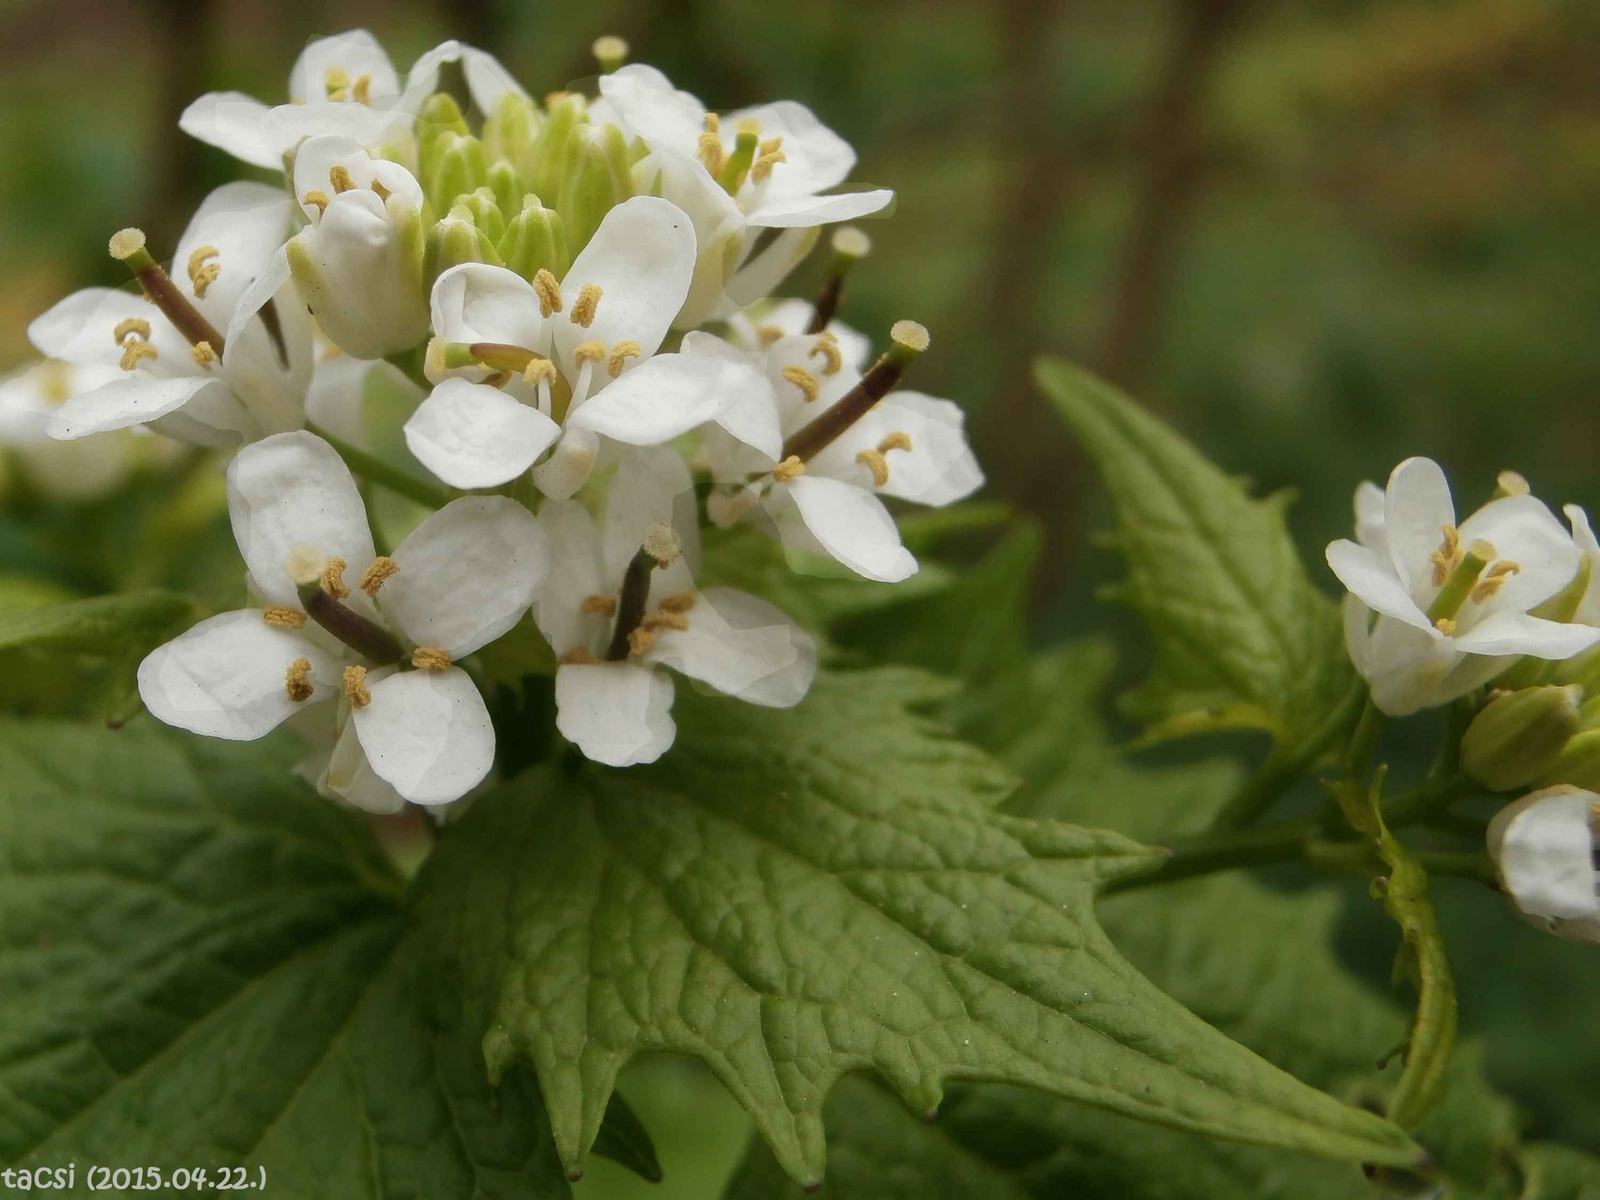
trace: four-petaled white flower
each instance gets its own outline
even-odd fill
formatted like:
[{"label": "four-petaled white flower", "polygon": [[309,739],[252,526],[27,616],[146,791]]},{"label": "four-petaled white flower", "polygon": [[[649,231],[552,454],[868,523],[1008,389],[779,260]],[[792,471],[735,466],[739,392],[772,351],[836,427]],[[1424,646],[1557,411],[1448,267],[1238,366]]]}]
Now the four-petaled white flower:
[{"label": "four-petaled white flower", "polygon": [[303,426],[304,396],[312,365],[311,324],[293,288],[280,286],[261,289],[246,317],[244,298],[270,269],[289,229],[290,205],[280,190],[253,183],[232,183],[213,191],[195,214],[178,245],[174,263],[182,267],[170,281],[175,301],[201,320],[182,329],[159,307],[132,291],[92,287],[72,294],[31,324],[28,337],[42,354],[81,367],[119,366],[118,376],[63,403],[49,425],[50,436],[66,439],[142,424],[175,438],[206,446],[229,446]]},{"label": "four-petaled white flower", "polygon": [[[699,252],[693,284],[675,324],[688,329],[711,319],[722,319],[772,291],[813,247],[819,226],[877,213],[893,202],[894,192],[885,189],[822,195],[846,180],[856,161],[853,149],[803,105],[787,101],[740,110],[719,118],[690,93],[676,89],[658,69],[633,63],[600,78],[601,100],[594,119],[616,122],[628,135],[642,140],[651,153],[637,164],[633,173],[638,191],[666,197],[688,213],[695,226]],[[769,228],[784,231],[758,251],[762,233]]]},{"label": "four-petaled white flower", "polygon": [[546,575],[546,538],[532,514],[509,498],[473,497],[455,500],[422,522],[389,557],[376,555],[360,494],[348,469],[327,443],[303,431],[271,437],[241,451],[228,470],[229,513],[253,591],[264,606],[212,617],[146,657],[138,672],[141,697],[155,717],[195,733],[237,740],[257,739],[308,705],[343,699],[349,717],[324,773],[323,788],[379,812],[395,808],[395,797],[426,806],[454,802],[483,779],[493,764],[494,732],[472,677],[453,663],[506,633],[526,613]]},{"label": "four-petaled white flower", "polygon": [[239,92],[209,93],[190,104],[178,122],[183,131],[252,165],[273,170],[283,169],[285,156],[309,136],[338,135],[369,146],[410,135],[414,116],[437,85],[441,65],[461,60],[471,96],[484,113],[493,113],[501,97],[508,92],[528,96],[492,55],[451,39],[419,58],[403,84],[384,49],[367,30],[356,30],[310,41],[289,74],[289,103],[271,106]]},{"label": "four-petaled white flower", "polygon": [[602,438],[638,446],[664,443],[714,419],[763,381],[742,355],[656,354],[689,285],[695,256],[694,232],[683,213],[667,201],[641,195],[613,208],[561,281],[543,271],[531,282],[501,267],[467,263],[444,272],[432,290],[434,342],[429,355],[429,377],[438,385],[405,426],[407,443],[416,458],[448,484],[465,488],[490,487],[515,479],[550,449],[550,455],[532,471],[535,484],[553,499],[569,498],[587,480],[603,448]]},{"label": "four-petaled white flower", "polygon": [[963,412],[954,403],[913,391],[891,391],[821,447],[801,453],[810,431],[822,428],[838,405],[857,402],[866,377],[846,363],[842,348],[832,335],[795,334],[772,341],[763,357],[769,387],[761,401],[750,399],[727,413],[705,436],[713,476],[724,489],[711,497],[707,511],[720,526],[765,513],[787,548],[828,555],[867,579],[894,582],[908,577],[918,569],[880,495],[932,506],[944,506],[974,493],[985,478],[965,439]]},{"label": "four-petaled white flower", "polygon": [[1458,526],[1449,488],[1440,466],[1426,458],[1410,458],[1395,467],[1384,495],[1383,520],[1378,523],[1371,490],[1357,494],[1365,543],[1339,539],[1327,546],[1327,562],[1349,591],[1344,603],[1346,640],[1354,664],[1369,683],[1373,702],[1384,712],[1395,716],[1446,703],[1492,679],[1524,655],[1560,661],[1600,641],[1600,630],[1531,616],[1529,610],[1555,595],[1572,580],[1580,565],[1580,550],[1544,504],[1526,493],[1493,500]]},{"label": "four-petaled white flower", "polygon": [[1600,794],[1564,785],[1534,792],[1501,810],[1490,823],[1487,844],[1502,886],[1515,908],[1532,924],[1568,939],[1600,946],[1600,868],[1596,865],[1600,846]]},{"label": "four-petaled white flower", "polygon": [[765,707],[791,707],[805,697],[816,668],[816,643],[770,603],[726,587],[696,590],[689,561],[698,553],[698,535],[691,480],[682,458],[669,449],[631,450],[622,457],[599,530],[586,509],[572,501],[546,501],[538,517],[549,538],[553,570],[535,608],[536,622],[561,660],[556,677],[557,728],[589,758],[618,767],[654,761],[672,745],[674,684],[662,667],[669,667],[722,692]]}]

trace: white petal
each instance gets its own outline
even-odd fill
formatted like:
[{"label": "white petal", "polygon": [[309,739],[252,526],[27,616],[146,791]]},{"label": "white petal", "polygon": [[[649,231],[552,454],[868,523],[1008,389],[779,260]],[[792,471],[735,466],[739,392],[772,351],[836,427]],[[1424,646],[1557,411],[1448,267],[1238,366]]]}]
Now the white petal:
[{"label": "white petal", "polygon": [[[65,440],[152,422],[185,407],[201,390],[210,389],[218,402],[226,407],[233,399],[219,381],[199,376],[159,379],[136,372],[71,398],[62,404],[48,423],[50,436]],[[249,428],[248,417],[235,401],[230,409],[239,425]],[[237,432],[232,439],[236,445],[242,434]]]},{"label": "white petal", "polygon": [[372,451],[376,440],[367,409],[368,387],[374,388],[381,397],[380,409],[385,419],[408,405],[413,412],[428,393],[392,363],[382,360],[363,360],[344,354],[335,354],[317,361],[305,400],[306,418],[316,426],[357,447]]},{"label": "white petal", "polygon": [[602,538],[604,578],[609,588],[619,587],[626,568],[640,548],[648,526],[661,522],[670,525],[678,535],[684,557],[691,567],[699,563],[698,511],[691,473],[682,456],[670,448],[660,447],[644,450],[630,450],[620,460],[605,503]]},{"label": "white petal", "polygon": [[1440,547],[1443,539],[1442,526],[1455,524],[1455,512],[1447,481],[1439,464],[1429,459],[1413,456],[1395,467],[1388,481],[1384,521],[1390,556],[1400,581],[1409,593],[1418,595],[1431,586],[1432,567],[1429,556]]},{"label": "white petal", "polygon": [[772,196],[764,199],[747,214],[752,225],[771,228],[807,228],[864,217],[882,211],[894,202],[895,194],[890,188],[815,196]]},{"label": "white petal", "polygon": [[584,599],[603,593],[598,536],[593,519],[583,506],[573,501],[547,501],[542,505],[537,518],[547,537],[551,567],[534,607],[535,621],[558,657],[579,646],[595,652],[610,623],[600,615],[581,611]]},{"label": "white petal", "polygon": [[546,460],[533,468],[531,474],[536,487],[546,496],[555,500],[567,500],[582,487],[594,470],[600,449],[600,435],[586,429],[571,427],[569,421],[569,427],[556,443],[554,451]]},{"label": "white petal", "polygon": [[[826,553],[865,578],[886,582],[898,582],[917,571],[916,559],[901,545],[898,528],[882,502],[866,491],[840,481],[806,474],[774,490],[788,489],[804,527]],[[776,513],[780,532],[787,533],[786,513]]]},{"label": "white petal", "polygon": [[374,772],[411,803],[438,806],[458,799],[483,780],[493,765],[495,737],[489,715],[475,684],[463,670],[453,667],[443,671],[414,670],[396,673],[370,686],[371,702],[351,714],[359,739]]},{"label": "white petal", "polygon": [[[785,336],[806,334],[814,313],[814,304],[810,301],[789,297],[752,309],[743,318],[752,328],[757,325],[769,325],[778,329]],[[840,320],[829,321],[826,331],[837,340],[845,366],[857,372],[864,370],[871,355],[871,343],[868,337]],[[761,349],[756,341],[752,338],[749,343],[751,350]]]},{"label": "white petal", "polygon": [[[932,506],[943,506],[962,499],[976,491],[985,479],[964,435],[964,413],[955,403],[915,392],[897,391],[886,397],[837,440],[813,458],[809,470],[853,482],[882,494]],[[910,450],[892,449],[884,454],[890,473],[884,486],[874,487],[870,470],[855,459],[858,451],[876,449],[886,437],[902,433],[911,438]]]},{"label": "white petal", "polygon": [[1563,510],[1570,522],[1573,538],[1581,553],[1588,559],[1591,571],[1589,583],[1573,617],[1578,623],[1600,625],[1600,545],[1595,536],[1586,513],[1580,506],[1569,504]]},{"label": "white petal", "polygon": [[[765,456],[769,465],[779,458],[783,439],[776,397],[762,370],[753,370],[747,387],[742,388],[733,403],[716,418],[716,424],[735,440]],[[748,368],[753,360],[744,350],[721,338],[699,331],[691,331],[682,338],[680,353],[689,358],[705,357],[734,365],[742,369]]]},{"label": "white petal", "polygon": [[238,91],[205,94],[189,105],[180,117],[179,128],[199,140],[220,149],[249,164],[271,170],[282,170],[283,157],[262,142],[261,127],[267,111],[267,105]]},{"label": "white petal", "polygon": [[489,342],[509,344],[532,350],[540,350],[544,327],[537,294],[529,282],[508,269],[481,264],[463,264],[441,273],[431,295],[433,333],[452,342]]},{"label": "white petal", "polygon": [[1422,630],[1431,629],[1432,624],[1387,563],[1371,550],[1347,539],[1340,539],[1329,544],[1324,553],[1329,566],[1347,589],[1373,609]]},{"label": "white petal", "polygon": [[709,588],[697,594],[695,606],[687,613],[688,630],[659,630],[649,658],[748,702],[770,707],[792,707],[805,697],[816,670],[816,642],[776,607],[756,597],[727,588]]},{"label": "white petal", "polygon": [[304,199],[309,192],[320,191],[329,196],[337,194],[332,182],[334,168],[343,167],[357,190],[371,190],[374,183],[379,183],[390,193],[400,193],[420,212],[424,199],[421,187],[409,170],[397,163],[372,157],[360,140],[335,133],[308,138],[295,151],[293,191],[308,221],[317,222],[325,213]]},{"label": "white petal", "polygon": [[[342,667],[338,659],[295,631],[266,624],[261,609],[223,613],[198,624],[177,639],[156,649],[143,660],[138,671],[139,693],[149,711],[161,721],[198,734],[235,740],[253,740],[266,734],[305,705],[336,696]],[[313,693],[307,701],[290,700],[286,688],[288,668],[299,659],[307,660]]]},{"label": "white petal", "polygon": [[413,124],[410,114],[396,109],[382,109],[356,103],[311,101],[303,104],[287,104],[270,107],[261,119],[260,136],[263,147],[281,157],[312,138],[326,136],[347,138],[361,145],[378,145],[402,137]]},{"label": "white petal", "polygon": [[414,456],[445,484],[464,489],[494,487],[522,475],[560,434],[560,428],[548,416],[493,387],[454,378],[440,383],[404,425],[406,444]]},{"label": "white petal", "polygon": [[[226,184],[209,193],[190,221],[173,255],[173,281],[178,289],[219,331],[227,329],[240,299],[260,275],[267,271],[290,232],[292,204],[281,188],[243,181]],[[200,297],[186,267],[192,254],[205,246],[216,252],[204,261],[218,272]]]},{"label": "white petal", "polygon": [[1404,716],[1425,707],[1443,704],[1477,685],[1470,683],[1454,692],[1449,685],[1463,663],[1489,664],[1491,674],[1509,664],[1510,660],[1475,658],[1459,653],[1450,639],[1433,629],[1424,630],[1381,615],[1370,631],[1367,676],[1374,704],[1387,715]]},{"label": "white petal", "polygon": [[719,417],[744,398],[770,390],[765,379],[753,363],[682,354],[662,354],[628,371],[576,409],[568,418],[568,429],[587,429],[632,446],[656,445],[673,439]]},{"label": "white petal", "polygon": [[[655,353],[687,296],[696,263],[696,232],[687,214],[668,201],[654,196],[637,196],[609,210],[586,247],[577,256],[560,285],[567,310],[553,319],[555,347],[561,362],[570,367],[574,348],[583,341],[598,338],[608,349],[624,339],[638,343],[645,358]],[[592,324],[586,328],[570,320],[571,306],[586,283],[599,286],[603,292]]]},{"label": "white petal", "polygon": [[381,610],[392,616],[409,638],[418,645],[444,649],[453,659],[463,657],[504,634],[527,612],[550,564],[545,534],[531,512],[509,498],[492,496],[459,498],[426,518],[391,555],[400,570],[383,584],[377,596]]},{"label": "white petal", "polygon": [[397,813],[405,807],[405,799],[374,772],[361,745],[354,721],[346,720],[325,766],[314,781],[319,793],[345,802],[364,811],[382,815]]},{"label": "white petal", "polygon": [[616,768],[656,761],[670,746],[675,738],[675,725],[670,714],[675,692],[669,676],[640,663],[628,662],[560,666],[556,676],[557,729],[588,758]]},{"label": "white petal", "polygon": [[530,100],[529,94],[491,54],[452,39],[433,48],[418,59],[407,75],[406,93],[421,92],[424,96],[436,90],[439,68],[446,63],[460,60],[472,100],[484,116],[493,116],[503,96],[510,93]]},{"label": "white petal", "polygon": [[141,362],[139,374],[160,377],[196,374],[189,344],[159,311],[133,291],[92,287],[70,294],[32,322],[28,329],[29,340],[43,356],[76,365],[118,365],[123,353],[113,333],[122,321],[132,318],[148,322],[151,331],[148,341],[157,351],[157,359]]},{"label": "white petal", "polygon": [[1600,641],[1600,629],[1591,626],[1562,623],[1538,618],[1524,613],[1500,612],[1485,617],[1469,630],[1452,639],[1459,650],[1476,655],[1527,655],[1557,661],[1572,657]]},{"label": "white petal", "polygon": [[[326,558],[343,557],[350,572],[360,574],[375,556],[364,505],[350,471],[329,444],[305,431],[275,435],[245,447],[234,459],[227,471],[229,510],[234,535],[251,576],[264,597],[275,604],[298,606],[297,589],[283,565],[290,549],[303,544],[313,546]],[[352,601],[362,595],[352,589]]]},{"label": "white petal", "polygon": [[1480,538],[1495,547],[1497,558],[1516,561],[1519,569],[1507,578],[1498,591],[1479,606],[1485,612],[1524,612],[1559,592],[1576,575],[1582,555],[1571,536],[1549,509],[1534,496],[1523,493],[1490,502],[1462,523],[1459,531],[1464,548]]},{"label": "white petal", "polygon": [[1597,890],[1595,859],[1594,810],[1600,795],[1572,787],[1562,786],[1536,792],[1503,809],[1492,820],[1487,841],[1506,889],[1519,909],[1528,915],[1552,920],[1579,920],[1600,917],[1600,894]]},{"label": "white petal", "polygon": [[[724,317],[770,294],[811,251],[820,237],[820,230],[809,225],[784,230],[760,251],[742,263],[727,280],[718,314]],[[753,227],[747,232],[753,236],[759,230]]]},{"label": "white petal", "polygon": [[1347,592],[1341,604],[1341,612],[1347,650],[1358,673],[1366,678],[1371,670],[1371,629],[1373,613],[1356,595]]},{"label": "white petal", "polygon": [[599,79],[600,93],[629,134],[643,140],[653,149],[664,149],[691,156],[695,153],[700,134],[704,128],[705,108],[693,94],[675,88],[660,70],[643,64],[628,64]]},{"label": "white petal", "polygon": [[757,122],[762,140],[781,136],[786,162],[776,165],[764,187],[766,196],[795,196],[810,195],[838,185],[848,177],[856,161],[856,153],[846,141],[820,121],[806,105],[791,101],[781,101],[731,113],[724,118],[724,127],[735,131],[748,121]]},{"label": "white petal", "polygon": [[[363,75],[370,76],[366,91],[371,101],[392,99],[400,93],[399,77],[386,53],[377,39],[366,29],[357,29],[335,35],[311,39],[291,69],[289,84],[290,99],[295,102],[322,101],[327,95],[327,76],[330,69],[344,72],[352,83]],[[352,108],[364,107],[350,102],[338,102]]]}]

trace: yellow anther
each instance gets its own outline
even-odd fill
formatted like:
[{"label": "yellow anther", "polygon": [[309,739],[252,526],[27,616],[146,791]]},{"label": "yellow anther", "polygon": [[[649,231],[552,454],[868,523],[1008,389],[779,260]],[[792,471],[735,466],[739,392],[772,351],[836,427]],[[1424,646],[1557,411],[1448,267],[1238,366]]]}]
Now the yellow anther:
[{"label": "yellow anther", "polygon": [[340,88],[328,93],[327,98],[329,101],[340,102],[347,102],[350,98],[350,91],[346,88]]},{"label": "yellow anther", "polygon": [[659,610],[646,616],[641,622],[640,629],[650,632],[654,632],[664,629],[680,631],[686,631],[689,627],[687,618],[684,614]]},{"label": "yellow anther", "polygon": [[337,164],[330,168],[329,175],[330,184],[336,194],[354,190],[356,186],[352,177],[346,167]]},{"label": "yellow anther", "polygon": [[362,574],[358,585],[362,591],[370,597],[375,597],[386,580],[399,572],[400,567],[392,558],[385,555],[378,555]]},{"label": "yellow anther", "polygon": [[889,469],[886,458],[881,451],[870,449],[863,449],[857,453],[855,457],[856,461],[868,467],[873,477],[873,486],[882,488],[889,480]]},{"label": "yellow anther", "polygon": [[655,522],[646,529],[642,542],[642,549],[651,557],[655,559],[659,567],[665,568],[677,560],[681,554],[681,544],[677,535],[670,525],[663,522]]},{"label": "yellow anther", "polygon": [[528,384],[537,386],[540,382],[553,382],[558,374],[554,363],[550,359],[539,357],[533,357],[528,363],[523,372],[523,378]]},{"label": "yellow anther", "polygon": [[287,669],[285,679],[285,690],[289,699],[297,704],[310,699],[314,692],[314,686],[310,676],[311,665],[308,659],[300,658],[293,661]]},{"label": "yellow anther", "polygon": [[1530,493],[1531,489],[1526,479],[1519,473],[1512,470],[1503,470],[1497,477],[1497,489],[1506,496],[1525,495]]},{"label": "yellow anther", "polygon": [[761,156],[765,156],[778,152],[782,145],[783,140],[782,136],[775,137],[763,140],[759,144],[757,153]]},{"label": "yellow anther", "polygon": [[532,283],[539,297],[541,313],[546,319],[554,313],[562,311],[563,303],[559,282],[549,270],[541,268],[533,278]]},{"label": "yellow anther", "polygon": [[691,590],[672,594],[662,599],[659,604],[659,610],[670,613],[686,613],[692,610],[697,600],[697,594]]},{"label": "yellow anther", "polygon": [[315,206],[321,214],[325,212],[330,202],[328,195],[317,190],[307,191],[303,199],[304,204]]},{"label": "yellow anther", "polygon": [[391,190],[375,178],[370,185],[371,190],[378,196],[380,200],[386,202],[392,194]]},{"label": "yellow anther", "polygon": [[754,332],[760,347],[764,349],[769,347],[784,336],[784,331],[778,326],[770,324],[756,325]]},{"label": "yellow anther", "polygon": [[580,611],[585,614],[593,614],[603,616],[608,618],[614,616],[617,608],[617,602],[614,597],[599,595],[592,595],[585,598],[580,605]]},{"label": "yellow anther", "polygon": [[157,349],[149,342],[136,339],[131,339],[124,344],[119,364],[122,370],[129,371],[136,369],[140,362],[145,359],[156,360],[159,356]]},{"label": "yellow anther", "polygon": [[220,273],[220,264],[207,261],[220,255],[215,245],[205,245],[194,250],[189,257],[187,264],[187,273],[197,298],[203,299],[210,284],[216,280]]},{"label": "yellow anther", "polygon": [[796,456],[792,455],[775,465],[772,472],[775,479],[781,482],[785,482],[801,476],[805,471],[805,464]]},{"label": "yellow anther", "polygon": [[628,357],[642,357],[642,348],[637,342],[630,340],[618,341],[612,349],[608,358],[607,369],[610,376],[617,379],[623,371]]},{"label": "yellow anther", "polygon": [[349,87],[351,81],[348,71],[340,66],[333,66],[326,69],[324,73],[324,82],[325,92],[331,97],[333,93]]},{"label": "yellow anther", "polygon": [[876,448],[880,454],[886,454],[892,450],[900,450],[909,451],[913,448],[910,435],[902,431],[896,431],[883,438]]},{"label": "yellow anther", "polygon": [[441,648],[431,647],[419,647],[413,652],[412,659],[413,666],[421,669],[442,671],[448,669],[451,665],[451,659],[447,652]]},{"label": "yellow anther", "polygon": [[787,161],[785,153],[779,149],[769,153],[764,153],[755,161],[751,168],[750,175],[751,180],[756,183],[761,183],[769,176],[775,166]]},{"label": "yellow anther", "polygon": [[201,341],[194,344],[191,349],[191,356],[196,365],[204,369],[211,368],[218,360],[218,356],[208,341]]},{"label": "yellow anther", "polygon": [[152,333],[152,327],[148,321],[137,317],[130,317],[123,320],[116,325],[113,332],[114,341],[119,345],[124,344],[130,334],[135,335],[139,341],[148,341]]},{"label": "yellow anther", "polygon": [[782,368],[780,373],[782,378],[797,387],[802,393],[805,402],[814,402],[818,397],[820,385],[817,376],[805,368],[797,365],[790,365]]},{"label": "yellow anther", "polygon": [[1445,618],[1441,617],[1434,622],[1436,628],[1447,637],[1455,634],[1457,626],[1455,621],[1449,618]]},{"label": "yellow anther", "polygon": [[304,627],[307,622],[307,615],[301,610],[285,606],[270,606],[263,610],[263,619],[266,624],[278,627],[296,629]]},{"label": "yellow anther", "polygon": [[331,557],[326,560],[320,579],[322,590],[335,599],[344,600],[349,594],[349,589],[342,579],[347,565],[345,559],[338,557]]},{"label": "yellow anther", "polygon": [[707,113],[705,117],[705,127],[699,138],[697,156],[699,160],[713,176],[719,174],[725,164],[726,156],[720,133],[720,119],[716,113]]},{"label": "yellow anther", "polygon": [[653,648],[656,638],[655,633],[641,626],[628,633],[629,654],[633,657],[640,657],[647,653]]},{"label": "yellow anther", "polygon": [[371,703],[372,698],[370,690],[366,684],[367,669],[357,664],[344,667],[342,679],[344,696],[353,709],[362,709]]},{"label": "yellow anther", "polygon": [[362,104],[368,104],[370,97],[370,90],[372,79],[371,74],[363,74],[356,78],[352,87],[352,96],[355,101]]},{"label": "yellow anther", "polygon": [[842,356],[835,339],[830,336],[819,335],[807,357],[821,356],[825,362],[821,373],[827,377],[835,374],[842,368]]},{"label": "yellow anther", "polygon": [[581,342],[574,348],[573,353],[574,362],[580,366],[587,362],[596,362],[603,361],[606,357],[606,351],[603,343],[594,339],[588,339]]},{"label": "yellow anther", "polygon": [[558,660],[559,665],[593,665],[598,661],[590,650],[585,647],[580,646],[563,653]]},{"label": "yellow anther", "polygon": [[592,323],[596,315],[598,304],[603,294],[600,286],[592,283],[586,283],[582,287],[569,315],[569,319],[578,326],[588,328]]},{"label": "yellow anther", "polygon": [[1430,554],[1429,561],[1433,564],[1432,581],[1435,586],[1443,586],[1449,576],[1462,561],[1458,528],[1452,524],[1447,524],[1440,527],[1444,537],[1440,548]]},{"label": "yellow anther", "polygon": [[1471,598],[1474,602],[1481,603],[1496,594],[1511,576],[1520,573],[1520,564],[1509,560],[1501,560],[1495,562],[1489,567],[1471,592]]}]

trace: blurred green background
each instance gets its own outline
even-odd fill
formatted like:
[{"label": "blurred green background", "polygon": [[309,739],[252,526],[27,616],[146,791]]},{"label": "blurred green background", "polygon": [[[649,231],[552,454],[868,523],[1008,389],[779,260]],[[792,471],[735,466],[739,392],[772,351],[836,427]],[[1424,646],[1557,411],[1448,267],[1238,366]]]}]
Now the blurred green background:
[{"label": "blurred green background", "polygon": [[[0,368],[27,358],[26,323],[66,291],[90,281],[120,283],[103,247],[112,230],[134,223],[168,246],[205,190],[239,174],[230,159],[179,134],[175,117],[200,92],[236,88],[276,102],[305,39],[362,25],[379,35],[400,67],[449,35],[492,49],[536,95],[593,73],[589,42],[611,32],[717,109],[780,97],[803,100],[860,149],[859,179],[898,189],[893,219],[868,224],[876,252],[856,276],[843,316],[869,332],[913,316],[935,333],[915,385],[966,404],[992,492],[1041,518],[1051,539],[1035,601],[1042,638],[1104,625],[1090,586],[1116,572],[1086,541],[1106,513],[1083,460],[1028,384],[1029,359],[1044,350],[1081,360],[1137,394],[1226,466],[1266,489],[1296,488],[1295,532],[1315,565],[1323,543],[1347,530],[1352,486],[1414,453],[1440,458],[1467,504],[1487,495],[1498,469],[1519,468],[1547,500],[1600,505],[1591,464],[1600,434],[1600,8],[1573,0],[1092,0],[1055,4],[1024,0],[671,0],[664,3],[354,0],[269,5],[241,0],[0,0],[0,249],[9,271],[0,302]],[[1579,1055],[1539,1028],[1593,1028],[1594,956],[1522,933],[1491,896],[1469,896],[1446,909],[1462,957],[1467,1024],[1489,1035],[1491,1066],[1547,1133],[1600,1145],[1595,1111],[1568,1102],[1592,1089],[1595,1037]],[[601,1163],[579,1190],[584,1197],[712,1197],[747,1128],[732,1101],[685,1063],[653,1063],[626,1084],[658,1136],[670,1182],[652,1190]],[[1380,923],[1351,930],[1349,953],[1378,975],[1393,942]],[[14,529],[0,537],[0,567],[28,566]],[[808,295],[815,265],[790,286]]]}]

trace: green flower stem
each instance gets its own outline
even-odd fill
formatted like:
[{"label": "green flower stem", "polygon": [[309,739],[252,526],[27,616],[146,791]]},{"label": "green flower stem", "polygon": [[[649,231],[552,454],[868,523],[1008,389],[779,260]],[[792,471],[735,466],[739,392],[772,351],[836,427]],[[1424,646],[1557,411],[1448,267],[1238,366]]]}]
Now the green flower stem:
[{"label": "green flower stem", "polygon": [[1373,703],[1369,695],[1343,759],[1344,777],[1354,784],[1364,778],[1378,749],[1386,719]]},{"label": "green flower stem", "polygon": [[[1389,869],[1372,844],[1366,841],[1335,841],[1327,839],[1312,839],[1304,845],[1306,863],[1317,869],[1332,872],[1345,872],[1372,877],[1384,875]],[[1497,887],[1494,865],[1485,851],[1458,852],[1410,849],[1408,855],[1430,875],[1470,879],[1492,887]]]},{"label": "green flower stem", "polygon": [[339,455],[354,473],[430,508],[439,509],[455,498],[450,490],[417,477],[313,425],[307,425],[308,431],[325,440]]}]

